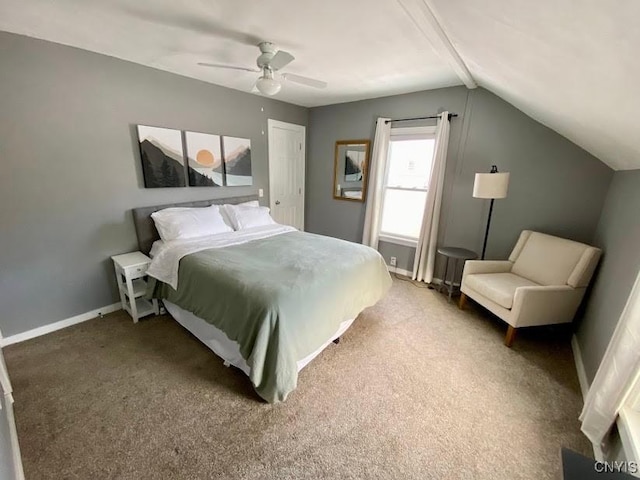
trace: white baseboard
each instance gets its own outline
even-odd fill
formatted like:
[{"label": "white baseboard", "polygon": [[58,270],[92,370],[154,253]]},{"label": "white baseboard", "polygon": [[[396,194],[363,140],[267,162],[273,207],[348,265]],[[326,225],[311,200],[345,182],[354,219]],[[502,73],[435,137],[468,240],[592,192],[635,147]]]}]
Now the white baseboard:
[{"label": "white baseboard", "polygon": [[405,276],[411,278],[414,272],[388,265],[388,271],[396,274]]},{"label": "white baseboard", "polygon": [[[571,341],[571,345],[573,353],[576,370],[583,399],[583,403],[585,400],[590,387],[579,344],[575,335],[573,335]],[[595,460],[600,461],[605,461],[604,454],[600,445],[592,444]]]},{"label": "white baseboard", "polygon": [[31,339],[43,335],[104,315],[120,310],[122,306],[120,302],[102,307],[76,316],[61,320],[53,323],[4,338],[0,340],[0,347],[2,347]]},{"label": "white baseboard", "polygon": [[[413,271],[410,271],[392,266],[388,265],[387,266],[389,273],[393,273],[411,278],[413,275]],[[438,285],[442,284],[442,279],[434,277],[431,283],[434,285]],[[460,282],[454,282],[454,287],[460,287]]]}]

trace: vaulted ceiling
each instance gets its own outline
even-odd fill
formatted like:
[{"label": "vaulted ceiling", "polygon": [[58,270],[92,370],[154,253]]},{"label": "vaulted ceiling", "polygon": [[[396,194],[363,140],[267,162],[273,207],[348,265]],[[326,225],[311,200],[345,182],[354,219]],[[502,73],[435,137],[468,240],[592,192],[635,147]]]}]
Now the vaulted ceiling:
[{"label": "vaulted ceiling", "polygon": [[284,71],[328,81],[328,88],[320,90],[286,82],[276,98],[303,106],[315,106],[462,84],[487,88],[534,118],[585,148],[614,169],[640,169],[640,95],[634,82],[640,77],[640,2],[633,0],[412,0],[278,0],[262,1],[240,0],[136,0],[4,0],[0,6],[0,29],[89,50],[240,90],[250,91],[259,73],[199,67],[198,61],[253,67],[259,52],[255,45],[265,39],[297,57]]}]

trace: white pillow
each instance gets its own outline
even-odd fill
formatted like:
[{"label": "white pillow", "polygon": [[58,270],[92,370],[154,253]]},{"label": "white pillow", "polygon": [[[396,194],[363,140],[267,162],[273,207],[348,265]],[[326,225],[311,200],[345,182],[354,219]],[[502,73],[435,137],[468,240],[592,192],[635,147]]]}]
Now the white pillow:
[{"label": "white pillow", "polygon": [[199,208],[168,208],[151,214],[161,239],[165,242],[178,239],[184,239],[229,232],[234,230],[225,223],[218,205],[213,205],[209,207]]},{"label": "white pillow", "polygon": [[240,230],[267,225],[277,224],[269,214],[270,209],[266,207],[256,207],[237,205],[226,205],[225,209],[235,229],[236,230]]},{"label": "white pillow", "polygon": [[227,207],[235,207],[233,206],[242,207],[247,207],[256,208],[260,206],[258,201],[254,200],[233,205],[234,204],[224,204],[221,208],[221,212],[224,220],[226,224],[232,228],[236,229],[232,220],[228,212]]},{"label": "white pillow", "polygon": [[255,200],[254,201],[250,201],[241,203],[240,204],[236,204],[233,206],[246,207],[260,207],[259,202],[260,201]]}]

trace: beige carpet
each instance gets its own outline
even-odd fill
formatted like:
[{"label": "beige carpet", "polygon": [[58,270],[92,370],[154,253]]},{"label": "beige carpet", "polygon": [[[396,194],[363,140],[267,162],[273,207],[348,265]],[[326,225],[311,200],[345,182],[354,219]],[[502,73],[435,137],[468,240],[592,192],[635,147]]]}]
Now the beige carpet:
[{"label": "beige carpet", "polygon": [[338,345],[332,345],[300,373],[298,387],[285,403],[273,406],[261,402],[240,370],[224,367],[222,361],[169,317],[153,317],[134,325],[122,311],[4,349],[14,387],[19,435],[27,479],[149,478],[302,479],[336,478],[443,479],[560,479],[560,446],[566,446],[588,455],[591,446],[579,432],[578,417],[582,402],[570,348],[568,330],[545,328],[521,331],[511,350],[501,344],[506,327],[485,313],[461,312],[442,295],[397,279],[387,299],[362,314]]}]

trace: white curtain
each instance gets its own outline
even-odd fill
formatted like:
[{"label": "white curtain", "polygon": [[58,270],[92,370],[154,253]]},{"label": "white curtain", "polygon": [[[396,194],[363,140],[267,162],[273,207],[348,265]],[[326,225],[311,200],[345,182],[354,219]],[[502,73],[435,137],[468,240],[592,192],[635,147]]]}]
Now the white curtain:
[{"label": "white curtain", "polygon": [[592,384],[589,389],[580,418],[582,422],[581,428],[584,433],[594,444],[602,446],[604,438],[615,421],[619,412],[635,383],[639,381],[640,369],[640,274],[636,281]]},{"label": "white curtain", "polygon": [[439,222],[444,183],[444,177],[450,129],[449,114],[446,110],[440,114],[436,135],[435,149],[423,218],[422,227],[415,254],[412,280],[423,281],[430,284],[433,278]]},{"label": "white curtain", "polygon": [[388,118],[379,118],[378,117],[369,170],[368,189],[366,201],[366,206],[365,219],[362,243],[371,247],[377,249],[379,236],[379,224],[381,215],[382,193],[386,166],[389,149],[391,125]]}]

